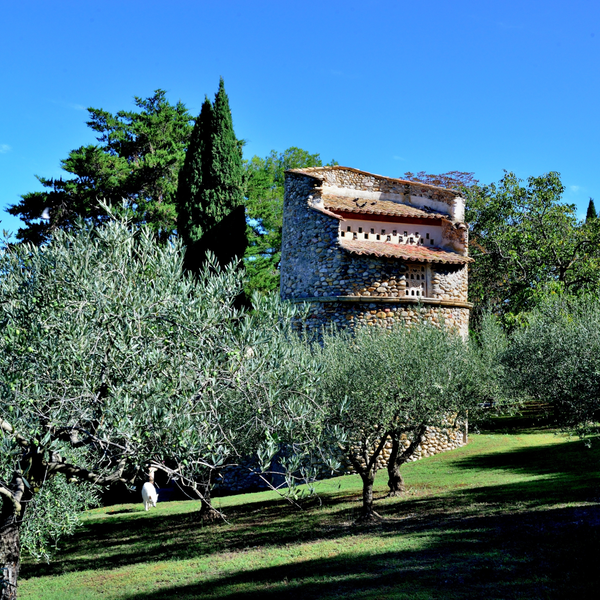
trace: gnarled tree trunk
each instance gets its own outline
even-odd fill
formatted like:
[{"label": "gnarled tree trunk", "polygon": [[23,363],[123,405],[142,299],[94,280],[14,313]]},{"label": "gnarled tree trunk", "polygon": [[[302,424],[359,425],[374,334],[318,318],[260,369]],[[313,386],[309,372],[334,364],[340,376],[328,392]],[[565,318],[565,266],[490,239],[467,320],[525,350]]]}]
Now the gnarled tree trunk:
[{"label": "gnarled tree trunk", "polygon": [[15,600],[17,597],[17,583],[20,566],[20,553],[21,549],[20,538],[20,520],[11,509],[13,507],[6,507],[7,502],[4,499],[3,508],[9,510],[3,510],[0,516],[0,567],[2,570],[0,574],[0,600]]},{"label": "gnarled tree trunk", "polygon": [[401,439],[402,431],[392,431],[389,435],[392,441],[392,447],[388,464],[388,486],[390,490],[389,497],[400,496],[405,490],[404,481],[400,471],[400,467],[411,458],[421,442],[426,431],[426,425],[421,425],[414,433],[412,440],[407,448],[402,450]]},{"label": "gnarled tree trunk", "polygon": [[352,465],[361,478],[363,484],[362,503],[361,512],[357,521],[362,522],[371,521],[382,518],[373,510],[373,486],[375,477],[377,470],[377,460],[381,453],[385,445],[387,438],[386,433],[372,450],[372,454],[369,454],[371,447],[367,440],[362,440],[361,444],[362,456],[358,456],[350,452],[348,456]]}]

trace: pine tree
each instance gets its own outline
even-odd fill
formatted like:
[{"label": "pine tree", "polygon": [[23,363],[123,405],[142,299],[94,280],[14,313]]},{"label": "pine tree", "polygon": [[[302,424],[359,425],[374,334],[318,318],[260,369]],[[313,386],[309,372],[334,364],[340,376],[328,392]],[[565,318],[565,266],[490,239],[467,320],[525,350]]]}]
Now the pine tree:
[{"label": "pine tree", "polygon": [[586,216],[586,223],[591,221],[597,218],[597,213],[595,207],[594,202],[592,198],[590,198]]},{"label": "pine tree", "polygon": [[212,251],[223,266],[235,258],[242,258],[247,245],[243,185],[243,170],[241,144],[235,136],[228,99],[222,78],[213,104],[206,98],[196,123],[180,177],[177,198],[179,212],[178,230],[187,247],[186,266],[189,270],[196,271],[204,260],[207,251]]}]

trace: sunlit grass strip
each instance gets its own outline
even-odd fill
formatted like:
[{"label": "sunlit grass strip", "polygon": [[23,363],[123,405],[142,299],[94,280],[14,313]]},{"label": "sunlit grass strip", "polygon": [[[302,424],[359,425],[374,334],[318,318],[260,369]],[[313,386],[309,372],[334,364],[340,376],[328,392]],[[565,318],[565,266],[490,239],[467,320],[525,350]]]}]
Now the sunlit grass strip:
[{"label": "sunlit grass strip", "polygon": [[353,526],[361,483],[357,476],[336,478],[317,484],[323,503],[312,502],[299,512],[271,492],[219,498],[216,503],[229,516],[229,523],[206,526],[197,523],[197,503],[164,503],[146,514],[140,506],[117,506],[88,512],[83,531],[67,543],[54,564],[47,567],[25,564],[20,592],[23,599],[97,599],[140,600],[149,596],[169,599],[274,597],[351,598],[514,597],[546,597],[578,590],[585,595],[589,579],[579,576],[580,570],[598,557],[599,452],[597,446],[588,451],[581,443],[551,434],[473,436],[469,446],[406,465],[405,473],[409,491],[403,498],[384,499],[386,474],[382,472],[376,483],[377,509],[387,520],[376,526]]}]

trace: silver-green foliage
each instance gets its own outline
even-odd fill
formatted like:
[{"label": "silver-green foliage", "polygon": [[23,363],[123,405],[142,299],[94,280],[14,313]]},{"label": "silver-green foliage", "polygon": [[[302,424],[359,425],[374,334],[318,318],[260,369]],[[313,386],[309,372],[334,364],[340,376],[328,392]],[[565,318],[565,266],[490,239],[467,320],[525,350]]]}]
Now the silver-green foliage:
[{"label": "silver-green foliage", "polygon": [[566,430],[574,431],[584,436],[592,432],[598,421],[600,406],[600,300],[590,296],[579,299],[550,295],[528,317],[528,323],[514,332],[502,360],[509,376],[506,381],[513,393],[550,404],[556,424]]},{"label": "silver-green foliage", "polygon": [[[478,341],[465,341],[453,330],[422,321],[409,326],[398,326],[391,330],[374,327],[359,328],[354,334],[338,332],[324,336],[321,354],[323,365],[323,399],[328,411],[330,422],[342,431],[347,441],[343,446],[344,453],[363,480],[363,516],[368,517],[371,512],[373,479],[377,468],[377,460],[387,437],[400,446],[401,439],[409,441],[411,453],[418,444],[427,427],[451,428],[470,411],[476,411],[484,399],[495,396],[494,347],[499,341],[487,328]],[[400,456],[396,467],[410,456]],[[490,380],[481,380],[485,374]]]},{"label": "silver-green foliage", "polygon": [[52,554],[61,538],[71,535],[81,523],[79,516],[81,512],[97,504],[98,500],[97,489],[89,482],[68,483],[63,476],[50,478],[42,487],[38,493],[34,495],[27,509],[27,518],[23,523],[21,531],[21,540],[22,548],[36,560],[49,562]]},{"label": "silver-green foliage", "polygon": [[[55,491],[47,487],[54,476],[63,474],[71,483],[88,482],[105,485],[118,480],[130,484],[143,477],[148,464],[162,469],[191,485],[207,480],[210,471],[237,461],[240,456],[262,449],[263,455],[276,439],[278,449],[293,443],[300,454],[308,454],[321,433],[321,407],[313,401],[319,366],[289,328],[291,310],[272,298],[259,299],[252,314],[238,311],[233,304],[243,285],[233,267],[222,271],[210,261],[198,277],[190,277],[182,271],[182,250],[178,244],[158,245],[147,228],[130,230],[124,223],[111,222],[99,228],[83,225],[74,233],[59,231],[47,246],[4,246],[0,255],[0,495],[2,512],[36,520],[36,514],[49,514],[52,495],[60,492],[65,512],[88,501],[78,491],[66,498],[73,486],[54,482]],[[53,526],[47,522],[48,531],[30,535],[32,552],[43,556],[46,536]]]},{"label": "silver-green foliage", "polygon": [[379,438],[383,432],[393,428],[398,424],[426,423],[433,426],[444,424],[450,411],[463,414],[470,406],[465,399],[472,381],[470,374],[471,365],[468,346],[459,335],[420,321],[410,328],[399,326],[390,331],[376,327],[359,329],[354,336],[341,334],[326,336],[323,353],[326,375],[324,380],[327,400],[338,423],[354,436],[359,435],[372,441]]}]

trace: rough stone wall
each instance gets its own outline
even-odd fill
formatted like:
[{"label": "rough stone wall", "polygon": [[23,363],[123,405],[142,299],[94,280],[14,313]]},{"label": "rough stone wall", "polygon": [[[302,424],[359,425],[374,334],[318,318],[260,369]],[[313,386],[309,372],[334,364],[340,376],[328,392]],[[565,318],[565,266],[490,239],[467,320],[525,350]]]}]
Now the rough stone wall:
[{"label": "rough stone wall", "polygon": [[462,221],[464,217],[464,200],[453,191],[417,182],[395,179],[377,175],[346,167],[336,166],[337,167],[302,169],[304,173],[313,175],[320,180],[323,187],[338,188],[345,190],[353,190],[371,193],[394,196],[403,196],[407,202],[412,204],[445,207],[454,221]]},{"label": "rough stone wall", "polygon": [[384,327],[390,329],[395,325],[400,323],[409,324],[424,319],[436,325],[443,323],[447,328],[455,328],[461,335],[466,336],[468,332],[469,308],[440,306],[414,303],[401,303],[403,304],[376,302],[312,302],[310,308],[310,312],[302,324],[310,330],[319,330],[331,323],[338,327],[343,329],[366,325]]},{"label": "rough stone wall", "polygon": [[[286,180],[286,200],[284,216],[281,268],[281,299],[296,299],[317,297],[354,296],[399,298],[403,296],[407,285],[405,271],[406,265],[397,260],[350,254],[338,246],[339,221],[335,216],[318,211],[310,207],[306,199],[314,193],[315,180],[305,175],[289,174]],[[426,266],[430,282],[427,298],[467,302],[467,265],[446,265],[433,263]]]},{"label": "rough stone wall", "polygon": [[466,265],[459,268],[450,265],[446,266],[440,265],[432,277],[432,297],[446,301],[450,301],[467,302],[468,294],[468,270]]},{"label": "rough stone wall", "polygon": [[336,218],[317,211],[308,206],[307,199],[313,192],[316,181],[310,177],[291,174],[286,179],[286,201],[283,222],[283,232],[281,266],[281,294],[283,299],[298,298],[306,298],[319,291],[338,296],[342,291],[332,283],[327,283],[328,275],[334,272],[343,258],[341,249],[337,248],[338,222]]}]

